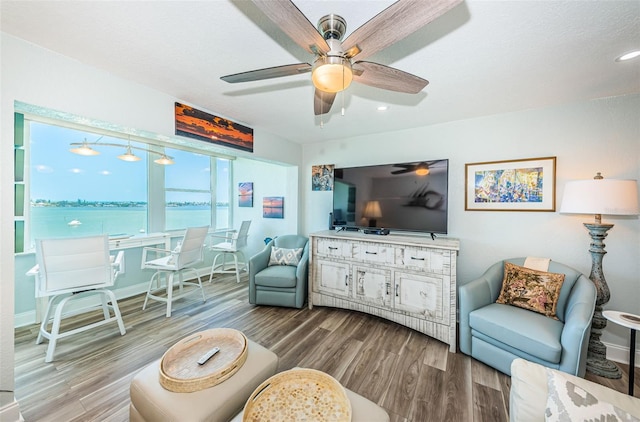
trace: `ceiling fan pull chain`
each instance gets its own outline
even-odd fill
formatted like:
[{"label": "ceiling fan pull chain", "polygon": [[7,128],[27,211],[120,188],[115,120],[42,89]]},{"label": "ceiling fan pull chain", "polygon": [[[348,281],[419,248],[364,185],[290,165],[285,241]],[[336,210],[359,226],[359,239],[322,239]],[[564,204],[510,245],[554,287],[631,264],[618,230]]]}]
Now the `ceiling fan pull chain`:
[{"label": "ceiling fan pull chain", "polygon": [[324,91],[320,91],[321,104],[320,105],[321,111],[320,118],[321,116],[320,126],[322,130],[324,127],[323,117],[324,115]]},{"label": "ceiling fan pull chain", "polygon": [[342,87],[341,96],[342,104],[341,115],[344,116],[345,114],[344,100],[345,84],[345,69],[343,64],[342,71]]}]

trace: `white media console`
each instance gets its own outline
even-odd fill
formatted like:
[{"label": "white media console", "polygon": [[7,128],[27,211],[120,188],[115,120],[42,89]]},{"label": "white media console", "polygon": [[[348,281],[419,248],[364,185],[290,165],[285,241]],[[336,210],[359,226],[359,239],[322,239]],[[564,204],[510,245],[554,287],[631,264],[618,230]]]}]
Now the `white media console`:
[{"label": "white media console", "polygon": [[450,238],[437,238],[433,241],[429,236],[389,235],[373,235],[350,231],[337,232],[329,230],[310,234],[310,246],[309,309],[314,305],[334,307],[355,310],[378,316],[411,328],[447,343],[451,352],[456,353],[456,258],[459,247],[459,240]]}]

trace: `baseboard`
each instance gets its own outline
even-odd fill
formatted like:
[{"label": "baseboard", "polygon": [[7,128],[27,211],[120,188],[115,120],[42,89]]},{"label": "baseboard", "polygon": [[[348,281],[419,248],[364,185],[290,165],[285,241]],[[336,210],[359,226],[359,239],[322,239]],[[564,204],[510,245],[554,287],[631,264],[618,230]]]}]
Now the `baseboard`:
[{"label": "baseboard", "polygon": [[[630,348],[610,343],[603,342],[607,349],[606,355],[609,360],[629,365],[629,358]],[[640,351],[636,350],[635,357],[635,367],[640,367]]]}]

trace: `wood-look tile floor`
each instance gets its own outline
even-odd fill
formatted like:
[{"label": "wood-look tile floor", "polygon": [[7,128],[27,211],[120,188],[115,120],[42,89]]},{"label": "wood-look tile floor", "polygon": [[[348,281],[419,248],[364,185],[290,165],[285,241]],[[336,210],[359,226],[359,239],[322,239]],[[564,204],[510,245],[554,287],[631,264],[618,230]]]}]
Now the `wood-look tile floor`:
[{"label": "wood-look tile floor", "polygon": [[[425,421],[508,421],[509,377],[461,353],[449,353],[447,345],[415,331],[377,317],[352,311],[321,307],[295,309],[249,305],[246,277],[238,285],[233,277],[216,278],[212,284],[204,283],[207,300],[204,304],[196,294],[174,302],[172,318],[165,318],[165,305],[155,301],[142,312],[143,295],[119,301],[127,332],[121,337],[115,324],[60,340],[52,363],[44,363],[47,342],[36,346],[37,325],[21,328],[15,330],[15,355],[16,397],[25,421],[128,421],[129,385],[136,373],[150,362],[161,357],[168,348],[179,340],[195,332],[214,327],[230,327],[243,331],[248,337],[275,352],[280,357],[279,370],[286,370],[296,366],[314,368],[330,374],[348,388],[379,404],[387,410],[393,422]],[[588,374],[587,378],[623,392],[627,390],[628,368],[621,364],[624,373],[622,380],[608,380]],[[101,315],[97,312],[72,317],[63,324],[63,329]]]}]

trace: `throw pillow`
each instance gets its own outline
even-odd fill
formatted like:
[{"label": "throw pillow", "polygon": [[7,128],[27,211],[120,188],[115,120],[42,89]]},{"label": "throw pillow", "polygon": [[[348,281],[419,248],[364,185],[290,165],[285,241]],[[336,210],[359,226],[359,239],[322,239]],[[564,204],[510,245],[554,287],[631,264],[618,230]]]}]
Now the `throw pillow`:
[{"label": "throw pillow", "polygon": [[539,313],[557,320],[557,304],[565,275],[563,274],[544,272],[530,269],[506,262],[505,261],[503,284],[500,294],[496,302],[519,307]]},{"label": "throw pillow", "polygon": [[302,256],[303,249],[301,248],[290,249],[284,248],[272,247],[269,264],[269,266],[282,265],[297,266]]},{"label": "throw pillow", "polygon": [[545,421],[554,422],[597,421],[605,421],[609,422],[622,421],[640,422],[640,419],[617,407],[610,403],[602,401],[587,391],[571,382],[568,378],[556,371],[547,370],[547,375],[548,391],[546,408],[545,413]]}]

